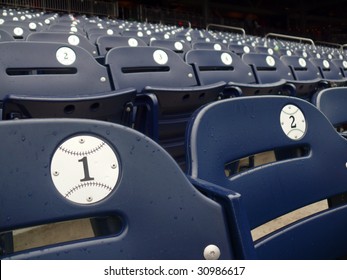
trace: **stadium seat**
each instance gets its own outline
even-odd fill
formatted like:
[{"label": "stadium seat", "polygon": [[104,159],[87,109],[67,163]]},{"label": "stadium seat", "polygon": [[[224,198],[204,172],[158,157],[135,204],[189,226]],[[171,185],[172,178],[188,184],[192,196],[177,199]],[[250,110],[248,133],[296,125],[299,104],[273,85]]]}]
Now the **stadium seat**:
[{"label": "stadium seat", "polygon": [[15,25],[9,25],[3,24],[2,26],[1,24],[1,29],[11,35],[14,40],[20,40],[18,41],[25,40],[26,40],[27,36],[32,32],[25,26],[23,26],[19,24]]},{"label": "stadium seat", "polygon": [[347,78],[344,77],[340,69],[333,63],[326,59],[322,58],[310,58],[309,60],[318,68],[321,74],[322,78],[328,82],[330,86],[334,87],[335,86],[343,86],[347,84]]},{"label": "stadium seat", "polygon": [[254,47],[250,45],[240,44],[235,43],[231,43],[228,45],[228,49],[233,52],[240,56],[240,57],[245,53],[253,52],[254,51]]},{"label": "stadium seat", "polygon": [[[335,87],[333,88],[328,88],[321,91],[314,95],[312,99],[313,104],[316,105],[319,110],[322,111],[336,129],[343,137],[347,138],[347,112],[345,109],[347,105],[347,87]],[[347,203],[347,193],[340,195],[336,196],[328,200],[330,206],[335,206],[336,204]]]},{"label": "stadium seat", "polygon": [[179,55],[168,49],[148,46],[135,48],[129,47],[112,48],[106,55],[105,60],[105,64],[109,66],[113,81],[116,89],[135,87],[138,93],[137,98],[138,111],[137,112],[138,118],[135,127],[163,145],[176,160],[184,166],[184,139],[186,124],[193,112],[201,106],[219,99],[226,83],[222,82],[204,85],[200,85],[194,73],[192,66],[185,63]]},{"label": "stadium seat", "polygon": [[[312,104],[304,100],[293,97],[279,96],[259,96],[229,99],[208,105],[195,114],[187,130],[187,174],[199,187],[220,196],[223,190],[231,190],[240,194],[240,201],[230,203],[235,215],[229,222],[249,225],[249,231],[292,211],[346,192],[347,188],[346,163],[347,141],[339,135],[324,115]],[[347,244],[345,240],[347,233],[347,204],[340,204],[289,224],[252,242],[257,259],[334,259],[345,258],[347,254]],[[231,174],[226,172],[227,165],[248,156],[275,149],[300,148],[304,151],[301,155],[273,162],[268,162],[241,173]]]},{"label": "stadium seat", "polygon": [[224,221],[224,212],[220,205],[197,191],[171,157],[155,142],[134,130],[121,126],[93,120],[51,119],[33,119],[0,122],[0,132],[3,137],[0,153],[2,159],[0,192],[2,197],[0,216],[0,233],[36,226],[41,226],[87,218],[109,218],[114,227],[113,231],[106,235],[62,242],[11,252],[1,251],[0,259],[51,259],[100,260],[135,259],[139,260],[192,259],[231,259],[235,257],[229,235],[229,231]]},{"label": "stadium seat", "polygon": [[218,50],[218,51],[222,50],[226,50],[228,49],[227,46],[221,43],[209,42],[196,42],[192,44],[192,49],[209,50]]},{"label": "stadium seat", "polygon": [[96,45],[89,42],[89,40],[84,36],[77,33],[78,34],[73,34],[65,32],[38,32],[34,33],[28,34],[27,41],[48,42],[58,42],[75,46],[78,46],[83,48],[93,55],[94,57],[98,56]]},{"label": "stadium seat", "polygon": [[179,55],[183,60],[185,56],[185,54],[192,48],[187,43],[179,41],[180,40],[166,39],[168,40],[163,39],[161,40],[155,40],[151,41],[150,46],[154,47],[167,48],[173,51]]},{"label": "stadium seat", "polygon": [[12,35],[8,32],[2,29],[0,29],[0,42],[13,41],[15,40]]},{"label": "stadium seat", "polygon": [[119,120],[124,119],[124,114],[132,114],[132,108],[131,103],[135,100],[135,88],[130,88],[114,91],[108,73],[107,68],[99,64],[90,53],[80,47],[59,43],[35,42],[2,42],[0,46],[0,50],[7,54],[2,59],[0,65],[1,70],[0,79],[2,85],[0,91],[0,98],[3,103],[3,114],[5,119],[35,117],[72,116],[90,118],[94,116],[100,119],[110,119]]},{"label": "stadium seat", "polygon": [[275,81],[274,80],[267,83],[258,83],[257,77],[255,76],[252,68],[242,60],[239,56],[234,53],[227,51],[203,50],[192,50],[187,52],[186,57],[187,62],[195,67],[198,76],[202,84],[209,84],[214,82],[223,81],[227,83],[227,87],[225,89],[225,94],[234,96],[243,95],[247,95],[279,94],[287,89],[286,81],[283,79]]},{"label": "stadium seat", "polygon": [[295,81],[296,91],[296,96],[309,100],[311,99],[313,94],[320,90],[329,86],[329,84],[323,80],[321,76],[319,71],[315,65],[313,65],[311,61],[302,57],[294,55],[290,56],[284,55],[279,59],[291,69]]},{"label": "stadium seat", "polygon": [[127,46],[134,47],[143,46],[147,46],[147,45],[142,39],[128,36],[118,36],[102,35],[104,36],[99,36],[96,42],[97,48],[98,46],[98,51],[100,56],[105,56],[107,52],[111,49],[115,47],[122,47]]},{"label": "stadium seat", "polygon": [[344,78],[347,78],[347,63],[346,59],[342,58],[334,58],[329,61],[331,62],[340,69],[341,73],[342,73]]},{"label": "stadium seat", "polygon": [[347,112],[345,108],[347,104],[347,87],[337,87],[333,88],[328,88],[321,91],[315,95],[312,101],[324,114],[338,131],[342,132],[346,129],[347,121]]},{"label": "stadium seat", "polygon": [[258,83],[262,84],[265,83],[276,83],[285,81],[287,88],[287,95],[296,95],[297,90],[295,85],[296,83],[289,67],[282,62],[278,56],[262,53],[246,53],[242,55],[242,60],[253,68],[254,74],[256,75]]}]

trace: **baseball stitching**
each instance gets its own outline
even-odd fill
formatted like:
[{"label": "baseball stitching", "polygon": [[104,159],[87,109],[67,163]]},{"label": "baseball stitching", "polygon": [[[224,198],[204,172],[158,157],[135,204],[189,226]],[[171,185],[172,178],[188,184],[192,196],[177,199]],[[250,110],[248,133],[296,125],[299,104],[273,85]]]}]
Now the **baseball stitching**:
[{"label": "baseball stitching", "polygon": [[61,146],[58,148],[63,152],[69,154],[67,155],[78,156],[86,156],[94,153],[100,150],[106,143],[104,142],[103,141],[100,145],[91,150],[78,152],[70,150]]},{"label": "baseball stitching", "polygon": [[90,187],[96,187],[103,188],[109,191],[110,193],[112,190],[112,188],[105,184],[100,183],[96,182],[87,182],[85,183],[84,183],[77,185],[71,189],[65,194],[65,198],[67,198],[73,194],[74,192],[79,190],[83,188]]}]

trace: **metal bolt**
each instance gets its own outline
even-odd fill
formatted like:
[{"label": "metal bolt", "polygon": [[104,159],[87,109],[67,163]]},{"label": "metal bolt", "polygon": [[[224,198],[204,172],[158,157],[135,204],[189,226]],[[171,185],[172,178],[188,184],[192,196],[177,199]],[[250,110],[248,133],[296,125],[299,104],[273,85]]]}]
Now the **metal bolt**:
[{"label": "metal bolt", "polygon": [[204,250],[204,258],[207,260],[218,260],[220,256],[220,250],[216,245],[210,244],[212,245],[208,245]]},{"label": "metal bolt", "polygon": [[58,176],[59,174],[59,172],[58,171],[54,171],[53,174],[54,176]]},{"label": "metal bolt", "polygon": [[86,141],[82,138],[80,138],[79,141],[80,144],[84,144],[85,142]]},{"label": "metal bolt", "polygon": [[111,165],[111,167],[112,169],[116,169],[117,167],[117,163],[116,165],[115,163]]},{"label": "metal bolt", "polygon": [[192,78],[193,76],[192,72],[191,74],[190,72],[188,75],[189,78]]},{"label": "metal bolt", "polygon": [[86,198],[87,202],[92,202],[93,200],[93,198],[92,197],[88,197]]},{"label": "metal bolt", "polygon": [[102,82],[106,82],[106,78],[105,77],[101,77],[100,80]]}]

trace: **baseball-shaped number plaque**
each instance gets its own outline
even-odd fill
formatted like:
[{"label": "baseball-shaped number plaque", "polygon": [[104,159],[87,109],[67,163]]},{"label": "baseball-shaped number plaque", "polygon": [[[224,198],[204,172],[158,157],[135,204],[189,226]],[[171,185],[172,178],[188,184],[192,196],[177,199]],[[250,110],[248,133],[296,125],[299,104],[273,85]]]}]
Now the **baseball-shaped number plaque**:
[{"label": "baseball-shaped number plaque", "polygon": [[107,197],[116,186],[119,176],[120,168],[118,159],[116,153],[106,141],[98,137],[87,135],[78,135],[70,138],[64,141],[56,150],[52,158],[51,165],[51,175],[53,182],[59,193],[69,200],[81,204],[89,204],[97,202]]},{"label": "baseball-shaped number plaque", "polygon": [[307,129],[307,125],[306,120],[302,111],[296,106],[292,104],[289,104],[282,108],[280,116],[280,123],[283,131],[287,136],[288,137],[293,140],[299,140],[303,138],[305,134]]}]

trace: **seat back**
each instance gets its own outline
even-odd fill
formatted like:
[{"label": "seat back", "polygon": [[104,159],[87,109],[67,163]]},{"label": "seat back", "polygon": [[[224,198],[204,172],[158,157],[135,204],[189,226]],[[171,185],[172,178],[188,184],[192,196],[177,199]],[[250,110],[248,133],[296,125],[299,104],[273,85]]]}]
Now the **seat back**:
[{"label": "seat back", "polygon": [[75,118],[87,118],[113,121],[119,123],[130,125],[131,121],[132,106],[137,91],[130,88],[114,91],[108,75],[107,68],[97,63],[90,53],[79,47],[58,43],[36,42],[10,42],[0,44],[0,49],[9,55],[2,58],[0,65],[1,71],[0,78],[2,86],[0,90],[1,102],[3,102],[3,119],[64,117]]},{"label": "seat back", "polygon": [[252,68],[248,65],[244,63],[240,57],[234,53],[227,51],[205,50],[190,50],[186,56],[186,61],[190,64],[195,65],[200,77],[201,81],[205,84],[213,83],[220,81],[230,82],[244,84],[256,84],[256,79],[253,74]]},{"label": "seat back", "polygon": [[105,62],[110,68],[111,74],[116,88],[135,87],[140,92],[142,92],[146,86],[151,86],[173,88],[194,86],[198,85],[192,66],[185,63],[182,60],[177,54],[170,50],[156,47],[139,47],[135,48],[129,47],[121,47],[110,50],[105,57]]},{"label": "seat back", "polygon": [[15,40],[11,34],[7,31],[1,29],[0,32],[0,42],[10,41],[14,41]]},{"label": "seat back", "polygon": [[343,75],[340,69],[333,63],[326,59],[322,58],[310,58],[310,60],[319,70],[323,79],[327,80],[332,86],[341,86],[346,84],[347,82],[346,78]]},{"label": "seat back", "polygon": [[312,102],[319,108],[319,110],[323,112],[333,125],[336,128],[345,130],[347,123],[347,113],[346,109],[347,101],[347,87],[335,87],[333,88],[328,88],[318,92]]},{"label": "seat back", "polygon": [[146,46],[148,47],[121,47],[112,49],[106,54],[105,62],[109,67],[114,82],[115,88],[122,88],[132,86],[136,88],[138,92],[137,100],[138,108],[138,116],[135,127],[163,145],[176,160],[184,164],[184,141],[186,124],[193,112],[200,107],[210,102],[218,100],[225,86],[224,82],[205,85],[199,85],[192,66],[184,62],[179,55],[168,49]]},{"label": "seat back", "polygon": [[4,99],[7,94],[26,95],[62,96],[84,94],[95,94],[108,92],[112,90],[111,84],[108,75],[107,68],[101,65],[85,50],[79,47],[60,43],[36,42],[4,42],[0,44],[0,51],[7,54],[2,59],[0,63],[0,80],[2,85],[0,91],[0,99]]},{"label": "seat back", "polygon": [[228,49],[226,45],[218,42],[217,43],[213,42],[196,42],[192,44],[192,49],[197,49],[204,50],[202,49],[209,50],[218,50],[216,51],[226,50]]},{"label": "seat back", "polygon": [[166,39],[162,39],[160,40],[154,40],[150,42],[150,46],[163,48],[167,48],[172,50],[176,53],[183,59],[184,59],[185,55],[191,48],[187,43],[177,40],[169,39],[171,40]]},{"label": "seat back", "polygon": [[225,95],[238,95],[235,89],[238,88],[241,90],[241,94],[246,96],[251,95],[276,94],[284,91],[286,80],[278,78],[277,80],[273,79],[273,82],[261,83],[254,69],[243,61],[238,55],[229,51],[203,50],[190,50],[186,56],[186,61],[195,66],[196,71],[200,81],[205,84],[220,81],[224,81],[229,84],[225,91]]},{"label": "seat back", "polygon": [[323,80],[321,75],[319,71],[315,65],[309,60],[299,56],[290,56],[284,55],[280,58],[283,63],[289,67],[292,71],[296,86],[297,91],[297,95],[301,97],[305,97],[309,100],[315,92],[317,92],[323,85]]},{"label": "seat back", "polygon": [[[233,190],[241,195],[242,206],[248,218],[247,222],[252,229],[292,211],[311,204],[346,192],[347,180],[346,158],[347,144],[346,140],[338,134],[325,116],[312,104],[301,99],[291,97],[267,96],[231,99],[208,105],[197,113],[187,131],[187,157],[188,175],[195,179],[203,180],[229,190]],[[293,259],[340,258],[346,256],[347,248],[344,240],[347,233],[346,212],[346,204],[342,204],[290,225],[264,237],[254,243],[258,258],[283,259]],[[241,173],[229,174],[225,170],[229,164],[259,153],[281,149],[300,149],[302,153],[294,157],[263,164]],[[235,204],[233,212],[240,208],[240,204]],[[239,219],[240,224],[245,220]],[[215,188],[216,193],[221,191]]]},{"label": "seat back", "polygon": [[345,78],[347,78],[347,61],[345,59],[341,58],[334,58],[330,60],[334,65],[338,67]]},{"label": "seat back", "polygon": [[27,37],[31,32],[28,27],[24,26],[21,24],[17,22],[12,22],[11,24],[7,23],[4,23],[1,27],[1,29],[12,36],[13,40],[20,40],[18,41],[26,40]]},{"label": "seat back", "polygon": [[104,56],[105,56],[107,52],[111,49],[115,47],[122,47],[127,46],[134,47],[143,46],[147,46],[145,42],[141,39],[136,37],[124,36],[116,36],[105,35],[98,37],[98,38],[96,42],[97,48],[98,46],[99,55]]},{"label": "seat back", "polygon": [[293,73],[294,79],[300,81],[320,80],[322,79],[319,71],[315,65],[313,65],[311,61],[302,57],[293,55],[291,56],[290,56],[285,55],[281,56],[281,61],[282,61],[288,66],[292,69]]},{"label": "seat back", "polygon": [[143,135],[131,129],[103,122],[87,120],[71,120],[46,119],[42,120],[19,120],[0,123],[0,134],[5,136],[0,149],[2,164],[0,171],[2,181],[0,185],[1,195],[0,232],[12,231],[17,229],[85,218],[111,217],[116,222],[116,231],[104,236],[93,237],[45,246],[12,253],[2,252],[1,259],[177,259],[203,259],[206,248],[208,258],[219,253],[215,250],[209,250],[208,244],[220,249],[220,259],[229,259],[234,257],[221,206],[206,197],[197,191],[169,155],[157,144]]},{"label": "seat back", "polygon": [[233,52],[240,56],[240,57],[245,53],[253,52],[254,51],[254,47],[253,46],[244,44],[231,43],[228,45],[228,49]]},{"label": "seat back", "polygon": [[34,33],[28,34],[27,41],[49,42],[58,42],[75,46],[79,46],[86,50],[94,56],[94,57],[98,55],[96,45],[91,43],[90,42],[86,37],[82,35],[77,33],[75,34],[71,34],[67,32],[38,32]]},{"label": "seat back", "polygon": [[289,81],[295,80],[294,79],[289,67],[282,62],[278,57],[264,53],[246,53],[242,55],[242,60],[247,64],[252,66],[257,74],[259,79],[258,83],[271,83],[276,82],[282,79]]}]

